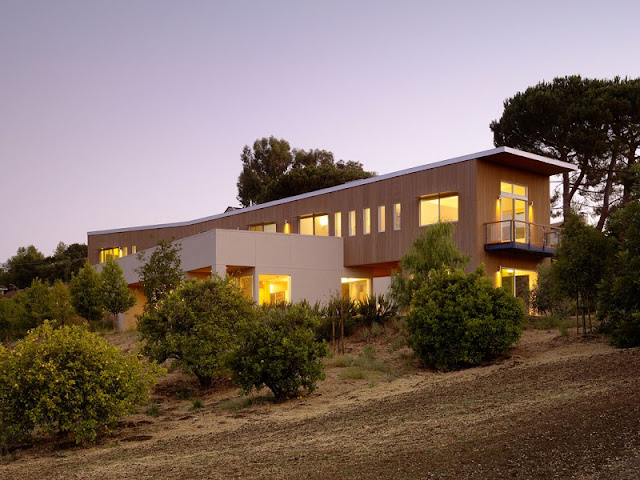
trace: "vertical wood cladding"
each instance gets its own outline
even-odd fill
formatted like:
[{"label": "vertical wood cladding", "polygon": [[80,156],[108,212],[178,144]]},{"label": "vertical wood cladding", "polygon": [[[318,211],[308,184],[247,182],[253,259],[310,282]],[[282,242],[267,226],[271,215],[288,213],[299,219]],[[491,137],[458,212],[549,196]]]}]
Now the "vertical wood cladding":
[{"label": "vertical wood cladding", "polygon": [[[122,247],[135,245],[138,251],[155,246],[158,240],[176,240],[212,229],[247,229],[249,225],[276,221],[278,232],[283,232],[285,220],[290,223],[292,233],[298,233],[300,215],[329,213],[329,233],[335,235],[334,212],[341,212],[344,243],[344,262],[347,267],[366,265],[395,263],[404,255],[417,235],[427,227],[419,227],[419,200],[421,196],[454,191],[459,194],[459,217],[455,236],[460,249],[472,256],[472,267],[483,261],[489,274],[503,262],[497,254],[488,254],[484,250],[484,232],[483,223],[497,220],[495,212],[496,199],[500,194],[500,180],[528,185],[530,199],[534,201],[535,223],[549,224],[549,176],[519,170],[483,160],[472,159],[339,190],[245,212],[239,211],[234,214],[185,226],[158,228],[90,235],[88,239],[89,257],[92,264],[98,263],[100,249],[118,246]],[[402,205],[401,230],[393,230],[393,206],[396,202]],[[371,208],[371,233],[363,236],[362,213],[366,207]],[[386,232],[378,232],[378,208],[381,204],[386,207]],[[356,236],[349,237],[348,220],[351,209],[356,211]],[[522,268],[539,260],[524,258],[520,262],[512,261],[514,267]]]}]

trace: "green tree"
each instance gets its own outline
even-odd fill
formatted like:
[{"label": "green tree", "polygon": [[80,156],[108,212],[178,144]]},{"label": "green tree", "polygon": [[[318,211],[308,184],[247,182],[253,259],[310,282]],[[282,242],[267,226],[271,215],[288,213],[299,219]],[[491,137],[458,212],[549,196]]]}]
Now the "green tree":
[{"label": "green tree", "polygon": [[39,276],[40,270],[45,261],[45,256],[32,245],[18,248],[16,255],[7,260],[5,264],[6,273],[5,278],[8,284],[12,284],[21,289],[29,287],[33,281]]},{"label": "green tree", "polygon": [[495,354],[505,353],[519,339],[526,316],[521,302],[501,288],[494,288],[490,279],[486,278],[483,267],[478,267],[474,272],[467,274],[458,269],[454,270],[439,269],[433,270],[427,283],[422,284],[415,293],[407,320],[407,327],[410,335],[408,341],[423,365],[432,366],[441,370],[449,370],[460,367],[476,365]]},{"label": "green tree", "polygon": [[229,360],[233,381],[247,394],[254,389],[260,389],[265,386],[271,390],[278,402],[299,394],[300,390],[304,388],[310,393],[315,389],[318,380],[324,380],[324,368],[321,358],[328,353],[326,344],[315,339],[314,326],[319,320],[311,316],[309,308],[303,305],[295,305],[290,307],[266,308],[259,310],[257,318],[242,322],[239,328],[239,336]]},{"label": "green tree", "polygon": [[469,261],[469,257],[460,252],[453,238],[456,226],[452,223],[438,223],[427,228],[421,236],[417,237],[409,251],[404,255],[399,264],[401,271],[394,273],[391,282],[391,289],[392,295],[401,307],[408,308],[416,290],[428,281],[434,271],[442,269],[449,269],[464,268]]},{"label": "green tree", "polygon": [[105,263],[100,274],[100,290],[102,297],[103,307],[113,316],[113,329],[117,332],[117,317],[119,313],[125,312],[135,305],[136,301],[135,297],[128,287],[128,285],[123,275],[122,269],[115,260],[110,260]]},{"label": "green tree", "polygon": [[292,149],[285,139],[279,140],[272,136],[256,140],[251,148],[245,145],[241,157],[243,168],[237,183],[239,200],[244,207],[249,206],[309,192],[345,183],[351,181],[371,177],[375,173],[363,171],[363,165],[358,162],[341,160],[335,163],[333,153],[325,150],[312,150]]},{"label": "green tree", "polygon": [[52,256],[46,257],[45,260],[39,270],[39,277],[53,284],[57,279],[67,283],[71,280],[72,275],[78,272],[83,266],[88,256],[86,244],[81,244],[75,243],[68,246],[62,242],[59,242]]},{"label": "green tree", "polygon": [[51,318],[61,325],[67,325],[71,323],[75,317],[75,311],[72,304],[71,294],[68,286],[61,280],[58,278],[50,289],[50,304]]},{"label": "green tree", "polygon": [[[0,298],[0,338],[7,344],[20,337],[26,333],[26,326],[22,325],[22,323],[26,317],[26,313],[22,302],[17,301],[15,296],[12,298]],[[21,293],[17,295],[23,295]]]},{"label": "green tree", "polygon": [[71,433],[77,442],[90,441],[116,423],[121,416],[135,412],[137,406],[147,401],[150,389],[161,370],[154,366],[145,364],[134,355],[124,355],[115,347],[102,338],[89,332],[83,326],[64,326],[55,330],[49,322],[45,322],[12,349],[0,349],[0,443],[5,446],[28,436],[36,429],[42,433]]},{"label": "green tree", "polygon": [[136,270],[142,283],[142,290],[147,299],[149,308],[153,308],[159,302],[179,286],[183,279],[184,275],[182,270],[180,257],[181,245],[161,240],[155,249],[147,260],[143,251],[138,254],[138,261],[144,264]]},{"label": "green tree", "polygon": [[201,281],[190,280],[183,283],[165,297],[164,301],[156,305],[156,309],[146,309],[138,324],[138,330],[144,343],[143,352],[151,358],[159,362],[172,359],[187,372],[196,376],[202,386],[209,386],[215,380],[225,374],[225,359],[236,339],[235,329],[239,322],[250,319],[254,313],[251,302],[244,297],[241,292],[229,278],[223,279],[216,275],[214,278]]},{"label": "green tree", "polygon": [[77,314],[84,318],[90,322],[94,322],[102,319],[104,315],[105,311],[101,288],[100,276],[87,260],[84,267],[79,270],[78,274],[72,276],[70,284],[70,290],[72,298],[72,304]]}]

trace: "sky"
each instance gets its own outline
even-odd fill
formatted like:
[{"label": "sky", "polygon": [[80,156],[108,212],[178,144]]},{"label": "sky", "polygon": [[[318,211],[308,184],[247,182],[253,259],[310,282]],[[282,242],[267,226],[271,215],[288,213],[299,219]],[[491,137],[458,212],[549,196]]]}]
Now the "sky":
[{"label": "sky", "polygon": [[337,159],[361,161],[365,168],[381,174],[493,148],[489,122],[500,117],[504,100],[542,81],[573,74],[599,78],[640,77],[639,1],[482,1],[258,1],[141,1],[0,0],[0,263],[15,254],[18,247],[32,245],[50,256],[58,243],[86,243],[88,231],[189,220],[219,213],[238,203],[236,182],[241,169],[240,155],[244,146],[268,135],[286,139],[294,148],[330,150]]}]

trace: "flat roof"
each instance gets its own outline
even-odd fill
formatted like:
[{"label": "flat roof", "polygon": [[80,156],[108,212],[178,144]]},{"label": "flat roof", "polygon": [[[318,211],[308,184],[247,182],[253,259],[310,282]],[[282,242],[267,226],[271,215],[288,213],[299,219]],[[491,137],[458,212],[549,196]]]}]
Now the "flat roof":
[{"label": "flat roof", "polygon": [[572,164],[547,157],[522,151],[509,147],[499,147],[492,149],[406,169],[361,180],[352,181],[340,185],[243,208],[226,211],[222,213],[187,221],[141,226],[92,231],[88,232],[88,235],[97,235],[156,229],[188,226],[204,222],[292,202],[303,199],[351,188],[418,172],[476,159],[481,159],[500,164],[515,163],[518,168],[547,175],[553,175],[577,170],[577,167]]}]

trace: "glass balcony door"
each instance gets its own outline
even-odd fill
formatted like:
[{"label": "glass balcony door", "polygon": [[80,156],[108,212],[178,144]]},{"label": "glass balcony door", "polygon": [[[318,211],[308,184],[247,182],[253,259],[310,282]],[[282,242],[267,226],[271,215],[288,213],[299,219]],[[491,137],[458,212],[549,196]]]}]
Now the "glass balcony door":
[{"label": "glass balcony door", "polygon": [[502,242],[514,241],[520,243],[528,243],[527,214],[527,210],[528,200],[526,187],[501,181],[501,188],[500,205]]}]

